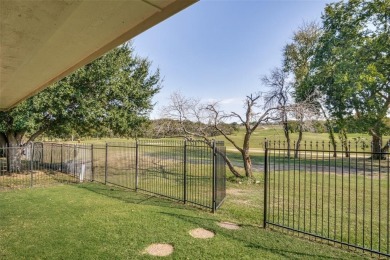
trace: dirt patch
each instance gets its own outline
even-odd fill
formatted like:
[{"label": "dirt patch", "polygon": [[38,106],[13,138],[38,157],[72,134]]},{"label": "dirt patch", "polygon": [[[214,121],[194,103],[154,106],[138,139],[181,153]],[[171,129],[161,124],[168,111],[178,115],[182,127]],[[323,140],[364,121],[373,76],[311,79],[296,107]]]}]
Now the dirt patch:
[{"label": "dirt patch", "polygon": [[215,236],[214,232],[201,228],[197,228],[190,231],[189,232],[190,235],[195,238],[205,239],[214,237]]},{"label": "dirt patch", "polygon": [[240,229],[240,226],[234,223],[228,222],[220,222],[216,224],[219,224],[217,225],[223,228],[231,230],[235,230]]},{"label": "dirt patch", "polygon": [[233,188],[229,188],[231,189],[227,189],[226,192],[227,194],[234,195],[241,195],[246,192],[242,191],[244,190]]},{"label": "dirt patch", "polygon": [[25,171],[17,173],[9,173],[4,170],[2,170],[0,174],[5,180],[5,178],[20,179],[26,179],[27,177],[31,177],[32,174],[34,177],[38,177],[43,176],[48,174],[46,172],[38,171]]},{"label": "dirt patch", "polygon": [[244,204],[245,205],[252,205],[251,201],[247,200],[237,199],[234,199],[230,200],[232,203],[240,205]]},{"label": "dirt patch", "polygon": [[[264,148],[250,148],[250,152],[257,153],[264,152]],[[237,152],[237,150],[238,149],[234,148],[227,147],[226,150],[229,151],[233,151]]]},{"label": "dirt patch", "polygon": [[159,244],[154,244],[150,245],[145,249],[144,253],[155,256],[167,256],[173,253],[173,246],[169,244],[163,244],[157,243]]}]

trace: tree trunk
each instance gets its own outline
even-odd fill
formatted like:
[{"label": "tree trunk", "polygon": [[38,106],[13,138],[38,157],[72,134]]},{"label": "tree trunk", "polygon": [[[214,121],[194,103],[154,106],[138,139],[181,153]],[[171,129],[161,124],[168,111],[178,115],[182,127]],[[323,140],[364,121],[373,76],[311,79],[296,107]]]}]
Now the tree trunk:
[{"label": "tree trunk", "polygon": [[0,133],[0,148],[3,147],[7,146],[7,141],[6,137],[4,133]]},{"label": "tree trunk", "polygon": [[333,127],[329,119],[327,117],[326,119],[326,123],[328,130],[330,141],[332,145],[333,151],[333,157],[336,158],[337,156],[337,146],[335,137]]},{"label": "tree trunk", "polygon": [[246,177],[253,177],[252,169],[252,165],[250,156],[249,155],[249,151],[246,149],[242,151],[242,156],[244,165],[245,173]]},{"label": "tree trunk", "polygon": [[22,169],[21,160],[22,152],[22,148],[20,147],[10,146],[9,148],[8,146],[7,157],[7,172],[11,173],[16,172],[20,172]]},{"label": "tree trunk", "polygon": [[337,147],[335,138],[334,133],[333,126],[323,107],[321,105],[321,110],[326,120],[326,127],[327,125],[330,141],[331,142],[333,149],[333,157],[336,158],[337,156]]},{"label": "tree trunk", "polygon": [[6,137],[4,133],[0,133],[0,157],[6,157],[6,150],[7,142]]},{"label": "tree trunk", "polygon": [[250,146],[249,143],[251,135],[251,131],[248,131],[247,129],[247,131],[244,138],[243,144],[243,148],[241,151],[241,153],[244,165],[245,175],[247,177],[253,177],[252,168],[251,157],[250,159],[249,150]]},{"label": "tree trunk", "polygon": [[[227,157],[225,154],[220,153],[224,159],[226,163],[227,164],[229,169],[234,176],[237,177],[241,177],[239,178],[243,177],[234,167],[232,163]],[[218,153],[218,148],[217,151]]]},{"label": "tree trunk", "polygon": [[21,143],[23,135],[23,133],[6,132],[5,134],[7,145],[7,170],[9,173],[18,172],[22,171],[22,164],[21,160],[23,148],[21,147]]},{"label": "tree trunk", "polygon": [[377,135],[372,135],[372,158],[376,160],[385,159],[386,159],[384,155],[382,155],[381,141],[381,137]]},{"label": "tree trunk", "polygon": [[286,139],[287,145],[287,158],[290,158],[291,152],[291,142],[289,132],[288,122],[286,120],[284,123],[283,121],[283,126],[284,134]]},{"label": "tree trunk", "polygon": [[303,128],[300,124],[299,129],[299,131],[298,140],[297,140],[294,154],[294,158],[298,158],[299,156],[300,145],[303,137]]},{"label": "tree trunk", "polygon": [[341,129],[340,136],[341,141],[344,152],[345,153],[345,157],[349,158],[350,154],[348,143],[347,134],[345,129]]},{"label": "tree trunk", "polygon": [[382,158],[384,159],[388,159],[387,158],[389,154],[390,144],[390,139],[382,148],[381,150],[382,154]]},{"label": "tree trunk", "polygon": [[20,145],[20,140],[12,133],[7,133],[7,147],[8,145],[7,152],[7,171],[10,173],[16,172],[20,172],[22,169],[21,159],[22,153],[22,148]]}]

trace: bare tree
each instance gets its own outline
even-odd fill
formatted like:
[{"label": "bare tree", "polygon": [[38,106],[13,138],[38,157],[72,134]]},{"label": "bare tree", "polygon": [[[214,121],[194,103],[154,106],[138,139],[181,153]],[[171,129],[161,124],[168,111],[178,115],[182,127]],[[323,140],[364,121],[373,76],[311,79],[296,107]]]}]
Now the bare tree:
[{"label": "bare tree", "polygon": [[263,85],[267,86],[270,90],[264,95],[265,104],[265,108],[278,107],[278,111],[284,134],[287,144],[287,156],[290,157],[291,143],[289,124],[288,120],[289,110],[288,106],[290,105],[292,84],[288,81],[288,72],[280,68],[274,68],[270,73],[270,75],[264,75],[261,80]]},{"label": "bare tree", "polygon": [[[163,116],[168,118],[175,119],[181,122],[181,126],[187,135],[204,139],[207,143],[211,144],[211,140],[208,134],[209,130],[208,127],[212,127],[225,137],[227,141],[231,143],[240,153],[243,160],[244,168],[246,177],[253,177],[252,166],[252,162],[250,156],[250,139],[254,131],[258,128],[261,123],[265,123],[269,120],[277,120],[272,116],[272,112],[278,108],[271,107],[263,110],[261,105],[262,97],[261,93],[252,94],[246,97],[244,102],[245,116],[235,112],[226,113],[219,109],[218,102],[207,104],[201,104],[198,99],[186,98],[179,93],[173,93],[170,98],[170,104],[163,108]],[[229,134],[223,126],[226,120],[238,119],[245,128],[245,133],[243,143],[239,144],[230,137]],[[225,159],[230,170],[235,176],[240,177],[242,176],[235,168],[231,161],[226,156]],[[198,128],[189,130],[185,123],[187,120],[197,122]]]},{"label": "bare tree", "polygon": [[265,108],[277,108],[276,112],[283,127],[283,130],[287,145],[287,156],[290,157],[292,144],[291,145],[290,128],[289,121],[293,119],[297,122],[298,130],[298,138],[294,148],[295,152],[293,157],[298,158],[300,146],[303,136],[303,132],[312,128],[313,119],[319,116],[318,111],[313,100],[315,95],[306,95],[305,99],[298,102],[293,100],[293,82],[289,80],[289,72],[281,68],[274,68],[269,75],[262,76],[262,83],[270,89],[270,90],[264,94]]},{"label": "bare tree", "polygon": [[[256,93],[250,95],[246,97],[244,103],[245,115],[243,116],[235,112],[231,112],[231,113],[227,115],[220,111],[218,111],[216,104],[209,104],[207,108],[214,116],[213,120],[214,126],[240,153],[242,157],[244,166],[245,172],[246,177],[253,177],[252,166],[252,162],[250,156],[250,139],[255,130],[258,128],[261,123],[269,122],[267,121],[271,120],[275,120],[279,119],[275,117],[272,112],[279,108],[272,107],[265,109],[266,110],[261,109],[261,104],[262,93]],[[245,131],[243,143],[240,145],[236,142],[227,134],[223,130],[218,127],[217,120],[226,119],[226,118],[239,120],[244,127],[245,127]]]},{"label": "bare tree", "polygon": [[317,119],[319,115],[315,106],[309,99],[298,103],[293,104],[288,107],[288,110],[292,117],[295,118],[298,124],[298,138],[295,144],[294,150],[294,158],[298,158],[301,144],[303,137],[303,132],[311,129],[313,125],[313,121]]},{"label": "bare tree", "polygon": [[[210,116],[210,112],[206,109],[206,105],[202,104],[199,99],[184,97],[180,92],[173,92],[170,97],[168,105],[162,108],[161,115],[165,118],[172,119],[176,121],[166,121],[169,122],[177,122],[183,133],[182,137],[187,138],[200,138],[204,140],[211,148],[212,142],[209,129],[214,125],[213,120]],[[233,175],[237,177],[242,177],[240,173],[236,170],[233,164],[230,160],[226,155],[221,153],[229,168]],[[194,124],[188,124],[188,122],[192,122]]]}]

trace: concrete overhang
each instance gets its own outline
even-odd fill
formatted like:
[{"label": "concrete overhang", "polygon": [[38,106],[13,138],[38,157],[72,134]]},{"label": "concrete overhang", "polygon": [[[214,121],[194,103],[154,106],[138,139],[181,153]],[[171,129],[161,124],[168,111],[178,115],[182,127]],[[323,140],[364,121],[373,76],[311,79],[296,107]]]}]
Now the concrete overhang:
[{"label": "concrete overhang", "polygon": [[27,0],[0,0],[0,110],[6,110],[14,106],[77,69],[99,57],[108,51],[132,38],[197,1],[198,0],[108,0],[104,1],[92,0],[53,0],[49,1]]}]

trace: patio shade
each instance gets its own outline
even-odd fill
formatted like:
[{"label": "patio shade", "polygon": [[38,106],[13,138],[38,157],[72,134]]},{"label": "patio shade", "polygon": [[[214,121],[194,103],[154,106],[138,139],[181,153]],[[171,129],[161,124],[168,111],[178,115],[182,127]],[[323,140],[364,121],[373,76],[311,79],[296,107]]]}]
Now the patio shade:
[{"label": "patio shade", "polygon": [[0,0],[0,110],[7,110],[27,98],[102,55],[111,49],[128,40],[187,7],[198,0],[117,0],[103,1],[83,0],[79,1],[71,0],[32,1],[24,0]]}]

